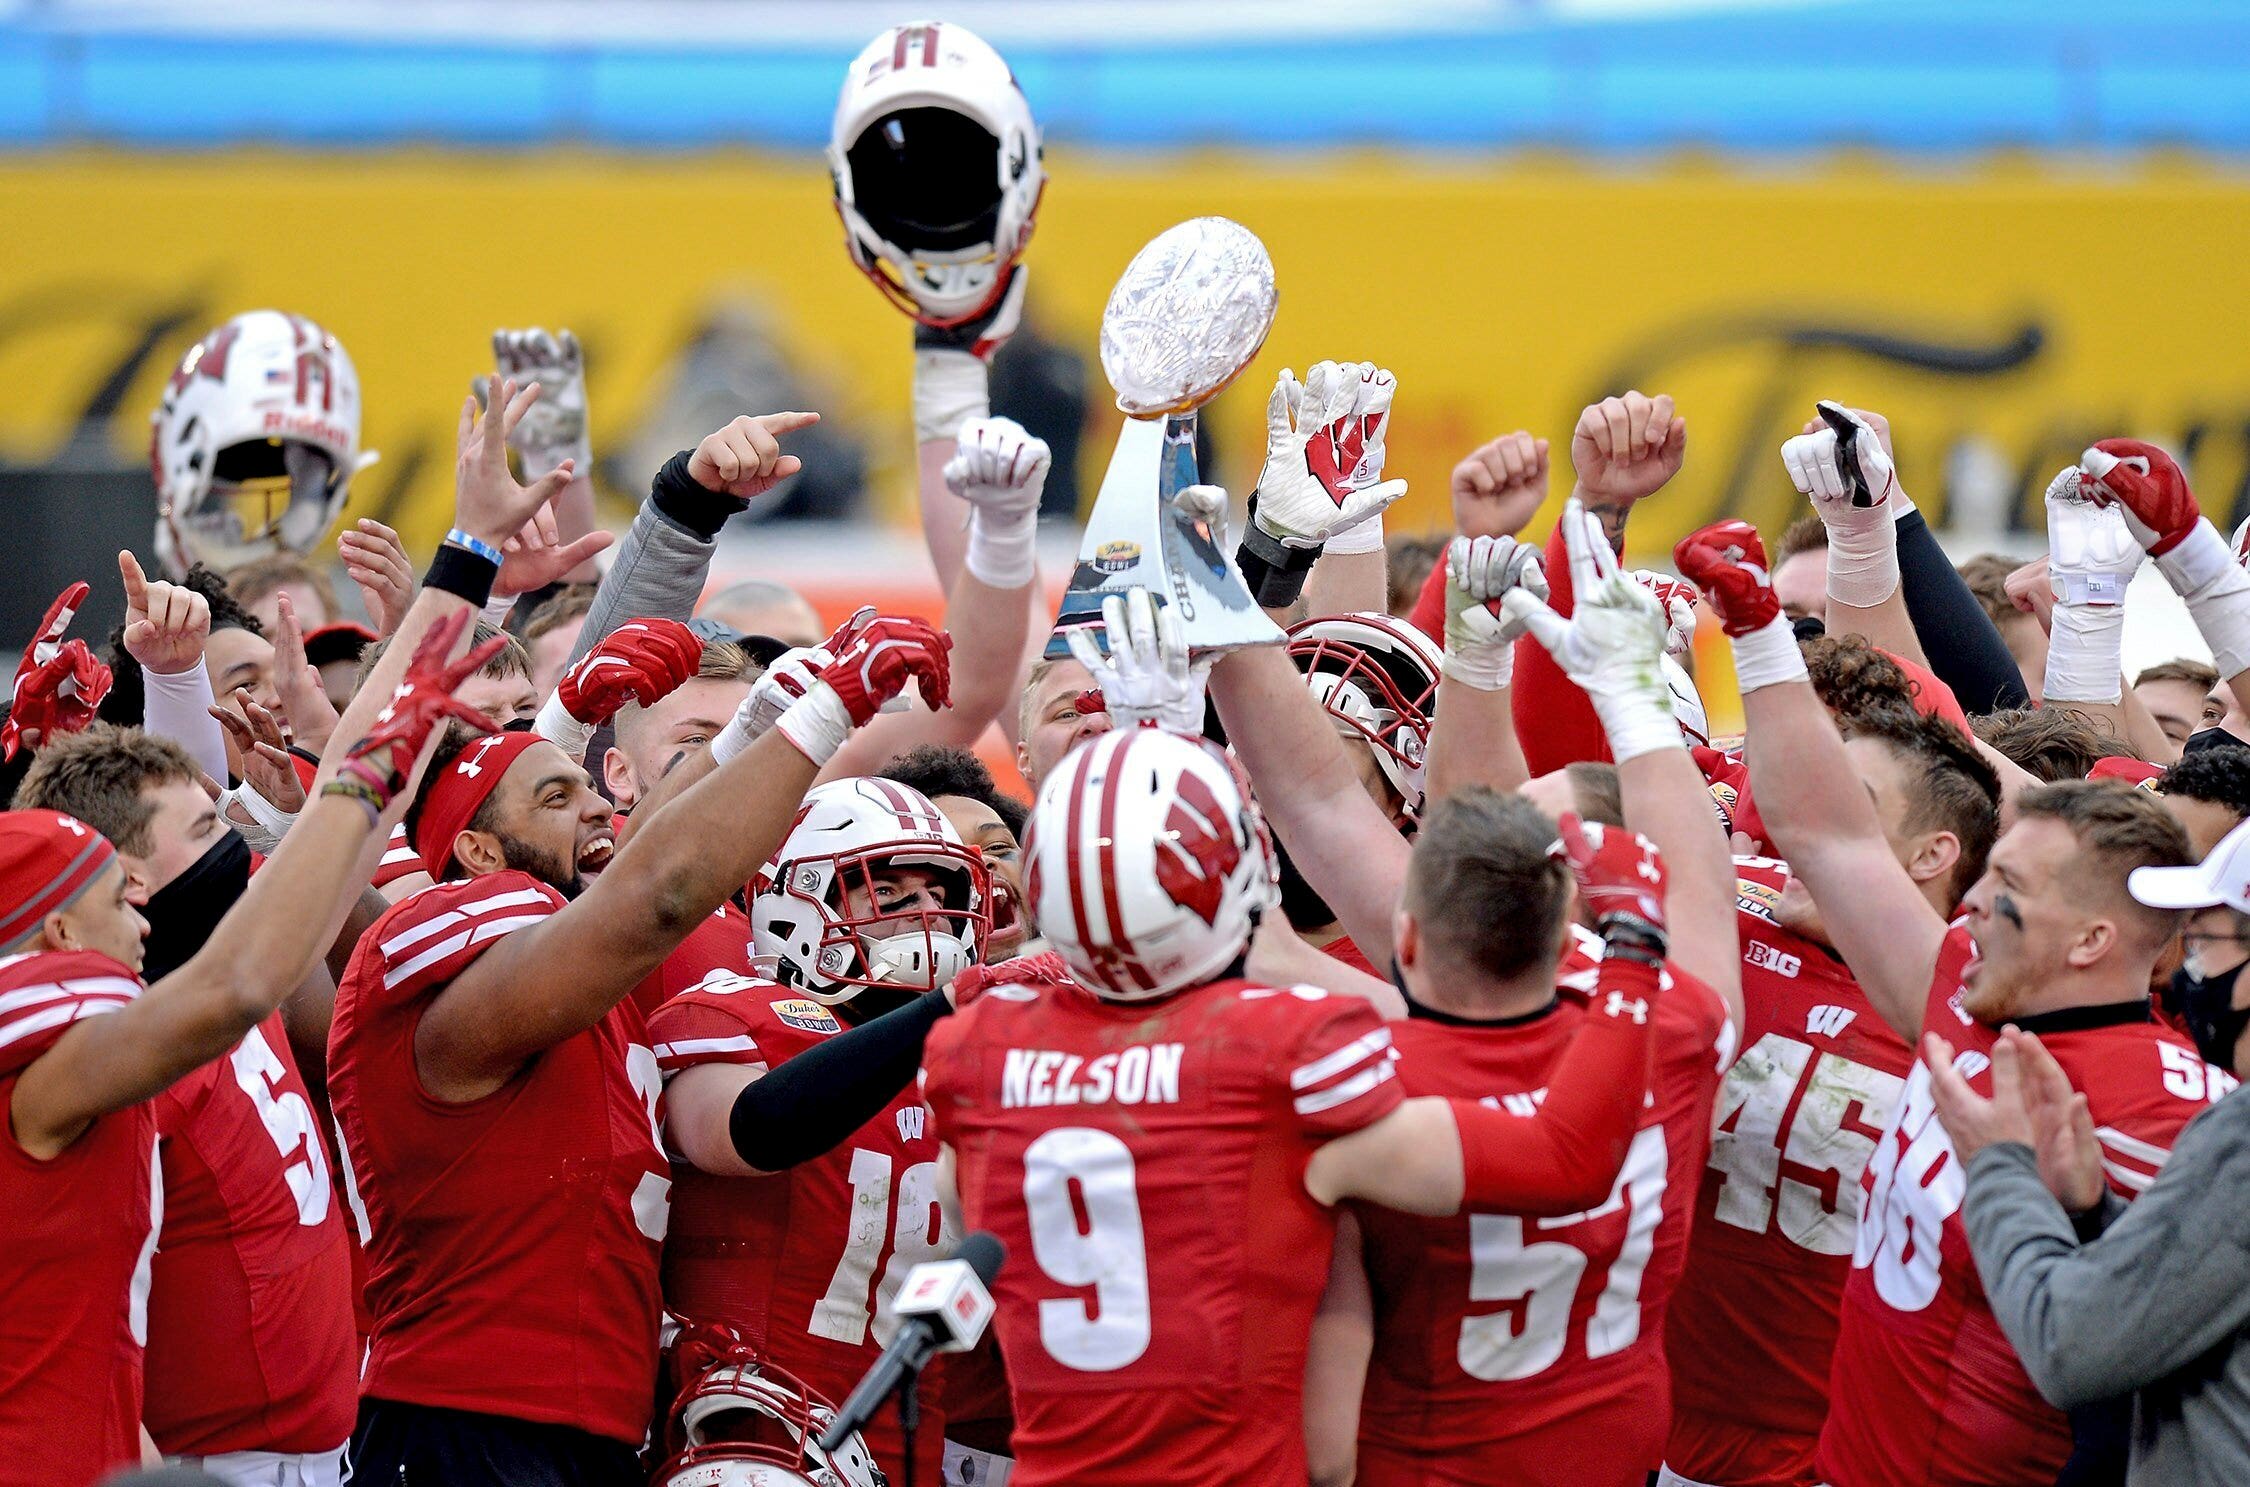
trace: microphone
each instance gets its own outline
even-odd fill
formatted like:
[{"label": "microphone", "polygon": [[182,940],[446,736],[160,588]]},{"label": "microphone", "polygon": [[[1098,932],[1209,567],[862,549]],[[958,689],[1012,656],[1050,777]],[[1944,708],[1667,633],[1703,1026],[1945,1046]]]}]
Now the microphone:
[{"label": "microphone", "polygon": [[892,1310],[899,1324],[892,1342],[847,1398],[818,1442],[824,1451],[838,1451],[845,1439],[872,1418],[884,1400],[921,1372],[935,1352],[966,1352],[981,1339],[996,1309],[988,1287],[1005,1260],[1005,1245],[990,1233],[978,1232],[965,1237],[948,1260],[917,1264],[905,1275]]}]

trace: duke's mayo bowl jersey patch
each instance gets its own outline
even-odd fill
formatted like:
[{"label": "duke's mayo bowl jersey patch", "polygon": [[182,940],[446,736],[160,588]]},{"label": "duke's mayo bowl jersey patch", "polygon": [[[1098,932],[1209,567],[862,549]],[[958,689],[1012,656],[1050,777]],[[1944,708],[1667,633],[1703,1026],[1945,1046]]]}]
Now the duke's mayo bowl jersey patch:
[{"label": "duke's mayo bowl jersey patch", "polygon": [[769,1004],[775,1016],[785,1024],[803,1031],[821,1033],[836,1033],[841,1031],[840,1024],[827,1007],[810,999],[778,999]]}]

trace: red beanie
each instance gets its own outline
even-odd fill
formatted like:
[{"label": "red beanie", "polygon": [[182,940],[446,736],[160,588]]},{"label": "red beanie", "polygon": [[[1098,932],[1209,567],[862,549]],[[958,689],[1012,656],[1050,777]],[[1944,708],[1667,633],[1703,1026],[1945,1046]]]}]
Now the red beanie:
[{"label": "red beanie", "polygon": [[37,929],[47,916],[70,905],[116,857],[114,847],[104,836],[72,817],[51,810],[37,809],[0,813],[0,950],[6,950]]},{"label": "red beanie", "polygon": [[414,847],[431,878],[442,881],[456,840],[522,752],[544,741],[536,732],[495,732],[471,742],[427,785],[417,820]]}]

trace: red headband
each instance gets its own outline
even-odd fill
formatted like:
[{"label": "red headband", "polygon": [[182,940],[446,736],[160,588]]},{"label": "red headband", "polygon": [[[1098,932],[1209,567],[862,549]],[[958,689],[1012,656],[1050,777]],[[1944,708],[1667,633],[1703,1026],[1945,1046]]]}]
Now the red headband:
[{"label": "red headband", "polygon": [[46,916],[70,905],[117,856],[109,840],[83,823],[62,813],[42,809],[0,812],[0,950],[4,950],[37,929]]},{"label": "red headband", "polygon": [[544,740],[529,731],[492,733],[469,743],[426,787],[419,815],[414,845],[426,871],[433,879],[442,880],[456,840],[522,752]]}]

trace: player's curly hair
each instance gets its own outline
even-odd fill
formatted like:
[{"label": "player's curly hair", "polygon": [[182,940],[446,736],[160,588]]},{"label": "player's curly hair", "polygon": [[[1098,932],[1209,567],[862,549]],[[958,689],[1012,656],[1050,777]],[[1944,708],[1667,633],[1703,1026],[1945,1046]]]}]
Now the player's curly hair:
[{"label": "player's curly hair", "polygon": [[1916,686],[1896,661],[1862,637],[1823,635],[1801,647],[1810,681],[1824,706],[1837,718],[1847,721],[1872,710],[1887,707],[1915,708]]},{"label": "player's curly hair", "polygon": [[2154,788],[2161,795],[2195,800],[2222,807],[2239,818],[2250,818],[2250,747],[2226,746],[2203,749],[2185,755],[2156,780]]},{"label": "player's curly hair", "polygon": [[1987,859],[1999,834],[2001,787],[1997,772],[1955,725],[1905,705],[1893,704],[1868,708],[1849,719],[1844,729],[1848,737],[1879,739],[1911,774],[1905,827],[1912,832],[1947,831],[1959,843],[1959,855],[1947,888],[1950,902],[1957,903],[1984,871]]},{"label": "player's curly hair", "polygon": [[876,773],[881,777],[914,789],[933,800],[948,795],[974,800],[992,809],[1020,843],[1023,836],[1030,807],[999,789],[985,765],[969,750],[937,745],[923,745],[890,759]]}]

